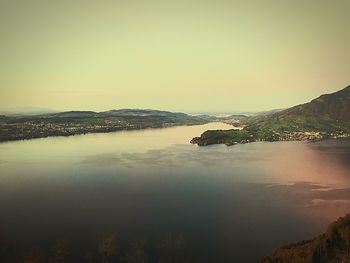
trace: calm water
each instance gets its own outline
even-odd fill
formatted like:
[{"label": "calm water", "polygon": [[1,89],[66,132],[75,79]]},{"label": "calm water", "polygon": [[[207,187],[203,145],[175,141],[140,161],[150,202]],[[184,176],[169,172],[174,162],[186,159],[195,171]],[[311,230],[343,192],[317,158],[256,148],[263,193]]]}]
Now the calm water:
[{"label": "calm water", "polygon": [[222,145],[199,147],[189,144],[190,139],[208,129],[226,129],[232,127],[224,124],[212,124],[161,129],[39,139],[0,144],[0,236],[20,246],[43,246],[60,237],[68,240],[72,251],[96,250],[98,238],[109,233],[115,233],[120,251],[134,240],[145,239],[152,252],[159,241],[170,235],[184,237],[187,250],[194,262],[253,262],[277,246],[311,237],[323,232],[328,223],[350,211],[350,140],[332,140],[310,144],[299,142],[255,143],[228,147]]}]

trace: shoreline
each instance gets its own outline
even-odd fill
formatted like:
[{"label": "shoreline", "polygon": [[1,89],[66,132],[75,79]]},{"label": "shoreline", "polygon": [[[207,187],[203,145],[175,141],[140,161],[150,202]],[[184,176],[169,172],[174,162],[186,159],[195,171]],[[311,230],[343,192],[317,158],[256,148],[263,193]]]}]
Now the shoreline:
[{"label": "shoreline", "polygon": [[5,143],[15,142],[22,141],[29,141],[38,139],[42,139],[58,137],[67,137],[80,136],[92,134],[101,134],[105,133],[106,134],[118,132],[130,132],[134,131],[151,130],[155,130],[171,128],[184,126],[188,126],[205,125],[211,123],[216,123],[214,122],[207,122],[205,123],[181,124],[177,124],[171,125],[150,127],[138,128],[125,128],[109,130],[93,131],[80,132],[68,134],[53,134],[36,136],[32,137],[20,138],[14,138],[6,139],[4,140],[0,139],[0,144]]},{"label": "shoreline", "polygon": [[282,133],[268,132],[262,131],[252,132],[248,130],[238,130],[232,129],[230,130],[209,130],[200,135],[202,136],[192,138],[190,141],[191,144],[195,144],[201,147],[218,144],[224,144],[229,147],[234,145],[258,142],[272,142],[295,141],[307,142],[309,143],[321,141],[329,139],[339,139],[350,138],[350,134],[342,131],[336,132],[330,134],[326,132],[316,131],[300,131],[288,132],[286,131]]}]

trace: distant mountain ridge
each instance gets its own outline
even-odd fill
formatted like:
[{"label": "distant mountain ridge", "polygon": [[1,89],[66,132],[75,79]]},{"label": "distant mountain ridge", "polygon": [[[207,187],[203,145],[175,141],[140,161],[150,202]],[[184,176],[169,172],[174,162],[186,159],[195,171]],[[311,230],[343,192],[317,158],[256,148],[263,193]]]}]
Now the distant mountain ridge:
[{"label": "distant mountain ridge", "polygon": [[164,116],[173,117],[185,117],[189,116],[188,114],[177,112],[172,112],[159,110],[147,109],[121,109],[117,110],[112,110],[98,113],[105,116],[159,116],[166,117]]},{"label": "distant mountain ridge", "polygon": [[87,118],[108,117],[151,117],[149,116],[158,117],[169,117],[184,118],[190,116],[184,113],[149,109],[115,109],[107,111],[100,112],[90,111],[66,111],[57,113],[41,114],[36,117],[57,118]]},{"label": "distant mountain ridge", "polygon": [[27,115],[33,115],[50,114],[60,112],[57,110],[48,108],[34,107],[22,107],[2,108],[1,106],[0,110],[0,114],[3,115],[14,116]]}]

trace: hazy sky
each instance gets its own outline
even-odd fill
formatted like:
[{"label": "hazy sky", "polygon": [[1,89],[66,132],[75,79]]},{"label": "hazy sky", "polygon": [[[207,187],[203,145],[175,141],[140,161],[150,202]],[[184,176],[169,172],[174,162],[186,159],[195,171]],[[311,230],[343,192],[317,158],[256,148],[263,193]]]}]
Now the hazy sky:
[{"label": "hazy sky", "polygon": [[188,0],[166,1],[129,0],[121,1],[74,1],[0,0],[0,107],[25,107],[30,106],[52,108],[61,110],[84,109],[101,111],[116,108],[150,108],[192,112],[207,111],[265,110],[290,106],[307,101],[323,93],[335,91],[350,84],[350,1],[297,1],[263,1],[223,1],[219,0],[205,1]]}]

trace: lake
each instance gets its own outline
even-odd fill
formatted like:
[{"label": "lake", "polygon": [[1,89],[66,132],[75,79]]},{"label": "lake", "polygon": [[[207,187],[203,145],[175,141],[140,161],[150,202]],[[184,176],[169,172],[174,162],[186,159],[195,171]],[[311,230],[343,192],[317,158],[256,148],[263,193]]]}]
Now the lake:
[{"label": "lake", "polygon": [[171,237],[175,239],[179,237],[184,241],[183,249],[191,262],[255,262],[262,256],[279,246],[304,239],[308,239],[323,232],[330,222],[350,211],[350,140],[331,140],[314,143],[296,142],[259,142],[232,146],[218,145],[199,147],[189,143],[192,137],[198,136],[207,129],[228,129],[233,127],[219,122],[204,125],[184,126],[168,128],[82,135],[67,137],[57,137],[0,143],[0,239],[18,248],[39,247],[45,249],[57,239],[64,239],[68,241],[70,254],[68,261],[78,262],[88,250],[98,260],[97,246],[99,241],[104,235],[115,234],[118,254],[114,259],[119,259],[136,240],[144,240],[146,253],[151,262],[157,261],[160,244]]}]

